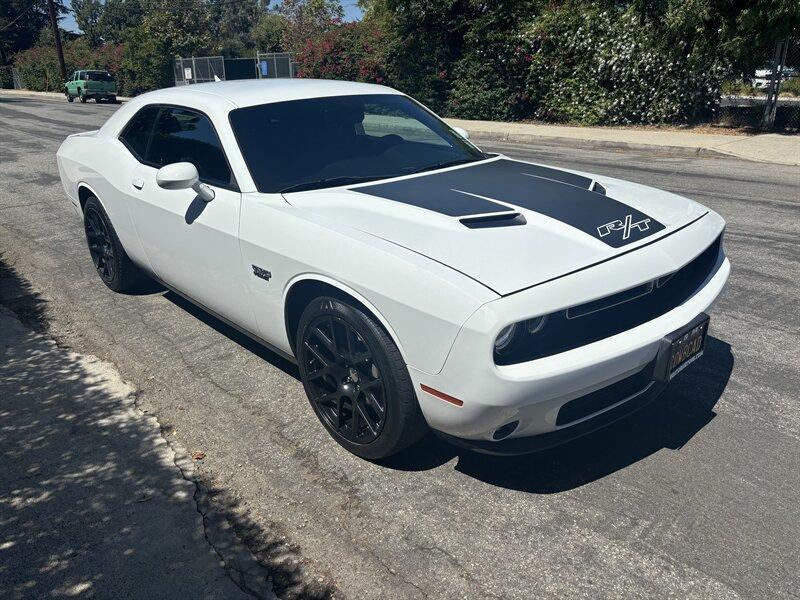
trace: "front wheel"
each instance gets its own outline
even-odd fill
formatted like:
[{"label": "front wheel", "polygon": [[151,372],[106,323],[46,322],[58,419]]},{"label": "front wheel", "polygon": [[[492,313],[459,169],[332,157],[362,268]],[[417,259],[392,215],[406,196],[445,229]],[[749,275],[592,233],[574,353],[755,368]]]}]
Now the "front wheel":
[{"label": "front wheel", "polygon": [[302,382],[314,412],[333,438],[351,453],[367,459],[381,459],[392,455],[419,440],[427,430],[405,362],[393,341],[373,317],[360,308],[333,297],[318,297],[307,306],[301,317],[296,340],[297,355]]},{"label": "front wheel", "polygon": [[83,91],[81,90],[79,90],[79,94],[78,92],[80,102],[82,103],[86,103],[87,101],[87,97]]}]

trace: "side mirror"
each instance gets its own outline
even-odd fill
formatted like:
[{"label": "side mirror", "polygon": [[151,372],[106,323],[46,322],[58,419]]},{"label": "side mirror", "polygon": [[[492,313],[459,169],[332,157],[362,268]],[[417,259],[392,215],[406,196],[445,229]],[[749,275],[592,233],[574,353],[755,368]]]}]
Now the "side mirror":
[{"label": "side mirror", "polygon": [[190,189],[194,190],[203,201],[208,202],[214,199],[215,194],[213,189],[199,181],[199,175],[197,169],[192,163],[186,162],[179,162],[166,165],[158,170],[156,176],[156,181],[159,187],[168,190],[173,190]]},{"label": "side mirror", "polygon": [[465,139],[469,140],[469,135],[468,131],[460,127],[455,127],[454,125],[453,129],[456,133]]}]

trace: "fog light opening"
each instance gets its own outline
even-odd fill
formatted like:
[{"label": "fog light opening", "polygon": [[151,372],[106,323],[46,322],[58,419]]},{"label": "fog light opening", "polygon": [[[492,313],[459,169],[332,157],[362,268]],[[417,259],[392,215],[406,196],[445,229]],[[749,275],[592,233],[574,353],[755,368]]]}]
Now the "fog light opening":
[{"label": "fog light opening", "polygon": [[519,420],[515,420],[502,426],[495,430],[492,436],[492,440],[498,441],[503,439],[507,437],[516,430],[519,424]]}]

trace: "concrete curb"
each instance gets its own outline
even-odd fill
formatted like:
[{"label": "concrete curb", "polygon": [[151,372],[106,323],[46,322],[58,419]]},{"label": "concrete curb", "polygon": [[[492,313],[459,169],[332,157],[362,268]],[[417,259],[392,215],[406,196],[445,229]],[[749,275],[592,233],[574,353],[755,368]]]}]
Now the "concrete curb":
[{"label": "concrete curb", "polygon": [[477,141],[497,141],[509,143],[534,144],[552,146],[565,146],[573,148],[591,150],[630,151],[637,151],[677,157],[712,157],[716,158],[731,157],[742,158],[735,155],[710,148],[701,147],[693,148],[689,147],[639,143],[605,140],[598,140],[551,136],[547,135],[506,133],[502,132],[478,132],[469,139]]},{"label": "concrete curb", "polygon": [[[0,95],[7,95],[24,97],[56,99],[64,100],[66,94],[55,92],[43,92],[27,90],[7,89],[0,89]],[[118,102],[125,102],[131,100],[131,97],[121,96],[117,96]]]}]

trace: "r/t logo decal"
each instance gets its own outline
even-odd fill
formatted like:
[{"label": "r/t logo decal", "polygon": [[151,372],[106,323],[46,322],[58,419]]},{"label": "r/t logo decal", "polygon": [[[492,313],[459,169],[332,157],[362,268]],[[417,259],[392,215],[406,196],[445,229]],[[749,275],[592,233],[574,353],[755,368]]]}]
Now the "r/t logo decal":
[{"label": "r/t logo decal", "polygon": [[630,236],[632,229],[635,228],[640,232],[644,232],[650,229],[650,223],[651,219],[646,218],[633,223],[632,215],[628,214],[625,218],[624,222],[618,219],[598,227],[597,228],[598,235],[602,238],[616,231],[623,231],[622,239],[627,240]]},{"label": "r/t logo decal", "polygon": [[253,273],[256,276],[267,281],[269,281],[272,276],[271,272],[255,265],[252,265]]}]

